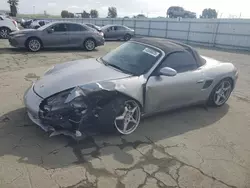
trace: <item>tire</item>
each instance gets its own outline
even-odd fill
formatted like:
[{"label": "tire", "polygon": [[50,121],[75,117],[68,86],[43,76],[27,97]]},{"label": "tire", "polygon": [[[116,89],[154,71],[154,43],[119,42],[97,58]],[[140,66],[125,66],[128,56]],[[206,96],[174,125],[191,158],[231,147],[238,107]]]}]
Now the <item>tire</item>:
[{"label": "tire", "polygon": [[[220,107],[224,105],[226,103],[230,96],[233,89],[233,83],[231,79],[230,78],[226,78],[222,80],[213,88],[213,89],[209,97],[208,101],[208,105],[215,107]],[[223,85],[224,82],[224,88],[229,88],[228,90],[222,89],[221,88]],[[225,97],[221,97],[222,100],[218,100],[218,98],[220,98],[220,94],[221,95]],[[218,96],[219,94],[219,97]]]},{"label": "tire", "polygon": [[[108,104],[103,107],[101,112],[99,113],[98,120],[99,129],[104,133],[116,133],[124,135],[127,135],[133,133],[137,128],[140,123],[141,114],[141,110],[140,106],[135,100],[123,97],[115,99]],[[125,110],[128,104],[134,104],[136,109],[135,110],[131,117],[132,110],[133,108],[129,109],[131,112],[127,111],[127,115],[125,115]],[[135,118],[133,119],[137,121],[135,122],[130,122],[131,124],[128,123],[127,128],[127,130],[124,129],[125,122],[128,122],[129,118]],[[118,119],[122,117],[124,119]]]},{"label": "tire", "polygon": [[36,38],[31,38],[27,40],[26,45],[26,47],[30,50],[28,51],[35,52],[39,52],[37,51],[41,50],[42,46],[42,43],[40,39]]},{"label": "tire", "polygon": [[124,41],[126,41],[130,40],[132,36],[130,34],[126,34],[124,37]]},{"label": "tire", "polygon": [[0,27],[0,38],[7,39],[9,35],[9,33],[12,31],[10,29],[6,27],[2,27],[1,29]]},{"label": "tire", "polygon": [[88,51],[93,51],[95,49],[96,45],[95,40],[90,38],[84,41],[84,48]]}]

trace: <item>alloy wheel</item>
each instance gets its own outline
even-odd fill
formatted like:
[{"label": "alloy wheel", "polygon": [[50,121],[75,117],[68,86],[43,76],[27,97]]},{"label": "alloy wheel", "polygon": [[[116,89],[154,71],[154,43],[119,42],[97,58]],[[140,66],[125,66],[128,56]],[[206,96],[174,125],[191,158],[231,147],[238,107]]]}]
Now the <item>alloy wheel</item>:
[{"label": "alloy wheel", "polygon": [[133,100],[129,100],[125,102],[124,107],[122,114],[117,116],[114,123],[116,128],[119,133],[126,135],[130,134],[135,131],[138,126],[140,122],[141,114],[140,107],[137,102],[136,102]]},{"label": "alloy wheel", "polygon": [[2,28],[0,31],[0,36],[5,39],[8,38],[9,33],[9,29],[5,28]]},{"label": "alloy wheel", "polygon": [[228,99],[230,95],[232,90],[232,86],[231,82],[227,80],[223,80],[216,89],[214,94],[213,98],[215,105],[220,106],[224,104]]},{"label": "alloy wheel", "polygon": [[41,43],[36,39],[31,39],[28,44],[30,50],[34,52],[39,51],[41,47]]},{"label": "alloy wheel", "polygon": [[88,51],[92,51],[95,47],[95,43],[92,39],[88,39],[85,43],[85,47]]}]

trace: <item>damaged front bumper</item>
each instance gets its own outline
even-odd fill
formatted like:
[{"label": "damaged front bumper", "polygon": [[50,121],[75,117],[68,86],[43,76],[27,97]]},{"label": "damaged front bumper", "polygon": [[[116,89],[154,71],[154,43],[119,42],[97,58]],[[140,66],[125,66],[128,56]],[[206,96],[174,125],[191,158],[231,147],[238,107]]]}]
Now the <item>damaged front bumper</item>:
[{"label": "damaged front bumper", "polygon": [[[118,92],[105,89],[98,84],[86,86],[83,88],[81,87],[77,87],[60,92],[53,95],[47,98],[43,98],[38,95],[35,91],[33,86],[25,92],[24,101],[28,115],[31,120],[32,121],[39,126],[46,132],[52,132],[52,135],[56,135],[60,134],[69,135],[75,137],[81,137],[81,132],[87,128],[97,124],[99,124],[95,122],[99,121],[99,113],[105,105],[115,98]],[[111,117],[114,115],[110,114],[108,115]],[[110,121],[110,125],[114,121]]]},{"label": "damaged front bumper", "polygon": [[24,101],[27,111],[27,113],[31,121],[40,127],[45,131],[47,132],[50,131],[55,131],[55,130],[52,126],[44,124],[40,118],[39,117],[39,106],[41,103],[43,99],[35,93],[32,86],[31,88],[27,90],[24,96]]}]

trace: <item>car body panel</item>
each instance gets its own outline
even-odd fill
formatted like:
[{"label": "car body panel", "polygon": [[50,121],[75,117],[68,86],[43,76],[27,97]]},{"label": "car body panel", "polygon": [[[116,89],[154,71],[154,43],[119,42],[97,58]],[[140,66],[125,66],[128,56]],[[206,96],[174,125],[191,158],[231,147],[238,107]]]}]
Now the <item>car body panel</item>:
[{"label": "car body panel", "polygon": [[[124,39],[124,37],[127,33],[128,34],[132,36],[134,36],[134,30],[131,29],[125,26],[119,25],[107,25],[101,28],[101,29],[104,34],[104,38],[110,40],[120,39]],[[114,27],[120,28],[118,30],[114,30]]]},{"label": "car body panel", "polygon": [[[55,111],[67,109],[67,105],[73,100],[82,97],[86,103],[88,107],[84,115],[89,116],[102,107],[93,102],[97,99],[105,103],[115,99],[118,96],[126,96],[137,101],[140,104],[142,112],[145,116],[168,110],[199,103],[205,103],[208,99],[213,89],[222,79],[227,78],[231,79],[235,87],[238,76],[237,70],[234,65],[228,62],[222,62],[203,56],[201,57],[207,62],[194,70],[178,73],[173,76],[167,76],[154,74],[164,58],[169,57],[160,48],[162,55],[147,73],[137,76],[126,74],[106,64],[100,59],[90,59],[74,61],[57,65],[46,72],[44,76],[33,85],[25,94],[25,104],[28,109],[28,113],[31,119],[46,131],[54,127],[42,122],[43,115],[37,118],[37,114],[43,114],[44,109],[52,109],[47,107],[49,101],[53,101],[59,95],[64,95],[62,106],[56,107]],[[61,121],[64,117],[58,119],[58,124],[63,127]],[[72,95],[73,99],[67,99]],[[97,114],[93,115],[98,118]]]},{"label": "car body panel", "polygon": [[26,29],[10,33],[10,37],[9,40],[11,45],[15,47],[24,48],[26,47],[26,43],[27,39],[31,37],[35,37],[39,38],[42,42],[43,43],[43,47],[48,48],[53,47],[51,48],[60,47],[83,47],[83,43],[89,36],[89,38],[93,38],[96,42],[96,46],[104,45],[104,41],[105,41],[102,35],[92,29],[87,30],[89,31],[73,32],[71,34],[71,31],[53,32],[49,33],[47,29],[51,28],[57,24],[75,24],[77,23],[69,22],[55,22],[47,24],[46,25],[38,29]]},{"label": "car body panel", "polygon": [[45,98],[50,96],[58,92],[86,84],[111,80],[119,79],[129,77],[130,75],[120,72],[112,68],[106,66],[102,63],[99,62],[95,59],[89,59],[85,60],[81,60],[75,61],[65,64],[60,64],[54,68],[54,70],[37,81],[34,87],[35,92],[39,94],[41,97]]}]

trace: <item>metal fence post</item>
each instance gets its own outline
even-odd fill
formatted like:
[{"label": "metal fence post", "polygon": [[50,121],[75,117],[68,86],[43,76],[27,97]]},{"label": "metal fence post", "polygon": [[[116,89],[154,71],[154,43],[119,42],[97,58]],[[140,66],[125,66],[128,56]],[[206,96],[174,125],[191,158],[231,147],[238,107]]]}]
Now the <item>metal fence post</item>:
[{"label": "metal fence post", "polygon": [[168,38],[168,21],[166,21],[166,31],[165,38]]},{"label": "metal fence post", "polygon": [[151,24],[151,20],[149,20],[148,35],[149,36],[150,36]]},{"label": "metal fence post", "polygon": [[122,20],[122,25],[124,25],[124,17]]},{"label": "metal fence post", "polygon": [[187,36],[187,43],[189,43],[189,37],[191,24],[191,21],[189,21],[188,31]]},{"label": "metal fence post", "polygon": [[216,41],[219,28],[220,24],[220,19],[217,24],[216,30],[214,35],[216,36],[214,36],[213,47],[216,47]]},{"label": "metal fence post", "polygon": [[136,35],[136,19],[134,19],[134,29]]}]

